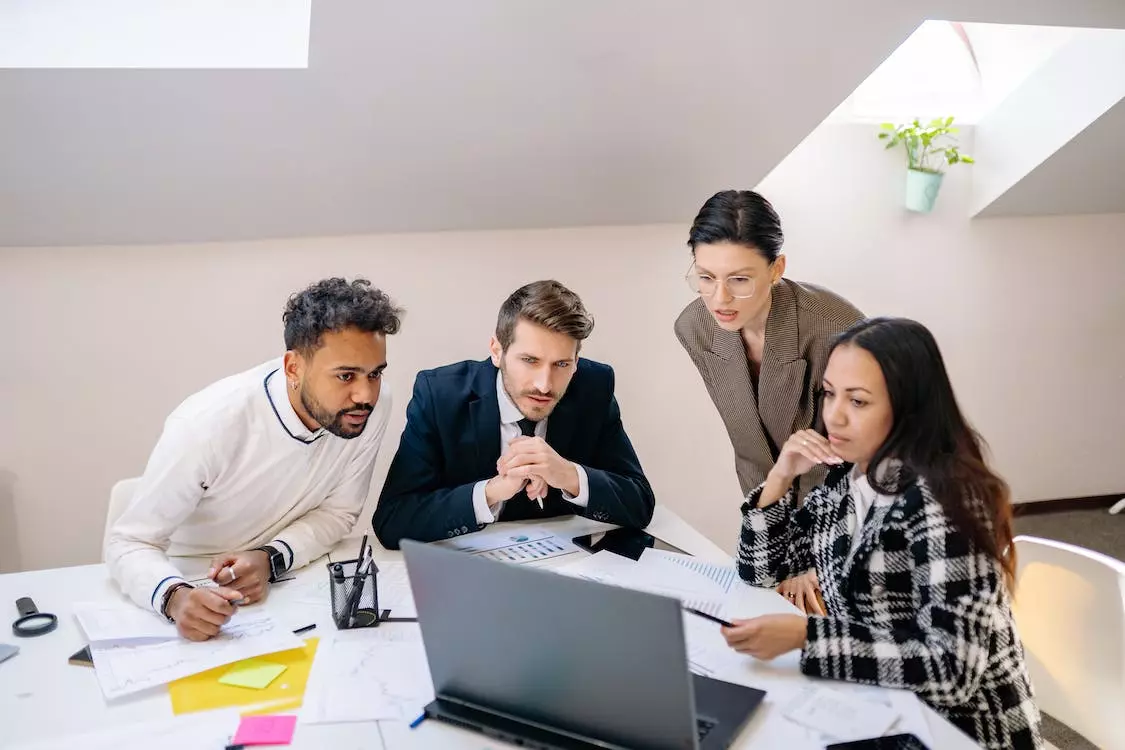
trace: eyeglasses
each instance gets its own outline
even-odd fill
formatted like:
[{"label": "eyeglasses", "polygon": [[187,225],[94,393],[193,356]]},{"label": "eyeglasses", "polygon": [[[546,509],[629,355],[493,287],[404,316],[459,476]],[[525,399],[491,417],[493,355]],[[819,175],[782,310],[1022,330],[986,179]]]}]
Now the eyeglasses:
[{"label": "eyeglasses", "polygon": [[711,297],[716,293],[720,285],[724,285],[730,296],[736,299],[746,299],[752,297],[755,291],[755,278],[737,275],[721,280],[708,273],[698,271],[693,263],[685,277],[691,290],[705,297]]}]

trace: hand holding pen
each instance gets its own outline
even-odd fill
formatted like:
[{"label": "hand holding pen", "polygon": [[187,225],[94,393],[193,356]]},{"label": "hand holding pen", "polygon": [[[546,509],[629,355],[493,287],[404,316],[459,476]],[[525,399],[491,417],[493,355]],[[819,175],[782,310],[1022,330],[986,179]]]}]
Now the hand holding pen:
[{"label": "hand holding pen", "polygon": [[249,604],[263,600],[269,585],[270,571],[268,554],[260,549],[217,556],[212,561],[207,577],[221,586],[236,588],[244,597],[238,604]]}]

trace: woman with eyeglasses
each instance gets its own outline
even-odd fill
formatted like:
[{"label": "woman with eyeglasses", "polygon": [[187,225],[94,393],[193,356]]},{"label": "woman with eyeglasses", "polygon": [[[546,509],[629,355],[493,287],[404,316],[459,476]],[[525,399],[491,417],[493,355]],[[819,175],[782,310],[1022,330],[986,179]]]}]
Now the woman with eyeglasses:
[{"label": "woman with eyeglasses", "polygon": [[[715,194],[702,206],[691,227],[688,242],[693,257],[686,282],[700,296],[686,307],[675,322],[675,333],[697,368],[726,427],[735,453],[735,468],[744,494],[760,484],[773,466],[783,444],[795,431],[818,427],[816,392],[824,372],[831,339],[864,317],[860,311],[843,298],[823,288],[783,278],[787,260],[782,253],[783,234],[779,216],[769,202],[757,192],[728,190]],[[802,496],[824,478],[822,473],[804,478],[797,493]]]},{"label": "woman with eyeglasses", "polygon": [[[688,234],[693,263],[685,276],[690,287],[700,296],[682,311],[674,326],[676,335],[697,368],[724,423],[734,450],[736,472],[744,495],[762,483],[774,464],[784,443],[794,432],[819,426],[817,395],[832,338],[864,317],[861,312],[843,298],[823,288],[783,278],[787,258],[782,254],[783,234],[779,216],[767,199],[756,192],[727,190],[713,195],[699,211]],[[823,612],[814,572],[788,580],[778,589],[804,611]],[[824,479],[823,468],[799,479],[796,491],[799,499]]]}]

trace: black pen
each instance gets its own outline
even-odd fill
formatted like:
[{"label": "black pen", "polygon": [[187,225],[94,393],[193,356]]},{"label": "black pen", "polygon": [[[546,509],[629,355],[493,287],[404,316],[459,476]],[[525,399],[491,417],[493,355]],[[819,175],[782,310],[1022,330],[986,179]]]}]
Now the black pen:
[{"label": "black pen", "polygon": [[316,628],[316,624],[314,623],[302,627],[295,630],[293,632],[296,636],[312,630]]},{"label": "black pen", "polygon": [[726,627],[730,628],[734,627],[733,623],[716,616],[695,608],[685,607],[686,610],[691,613]]},{"label": "black pen", "polygon": [[361,540],[360,550],[359,555],[356,561],[357,567],[362,562],[366,555],[366,551],[368,546],[367,542],[368,536],[367,534],[364,534]]}]

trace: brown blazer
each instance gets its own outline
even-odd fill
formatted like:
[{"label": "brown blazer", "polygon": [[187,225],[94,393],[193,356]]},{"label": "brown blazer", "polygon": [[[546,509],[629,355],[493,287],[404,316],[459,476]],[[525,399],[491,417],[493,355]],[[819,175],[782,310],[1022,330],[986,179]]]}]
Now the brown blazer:
[{"label": "brown blazer", "polygon": [[[766,326],[763,357],[758,380],[758,394],[754,393],[745,346],[740,333],[720,329],[701,298],[690,303],[675,321],[675,333],[696,366],[728,432],[735,454],[735,468],[744,494],[761,484],[776,460],[777,452],[794,432],[821,424],[816,392],[821,383],[832,338],[863,318],[861,311],[827,289],[782,278],[772,289],[771,307]],[[819,468],[801,478],[797,487],[799,498],[823,481],[826,470]]]}]

